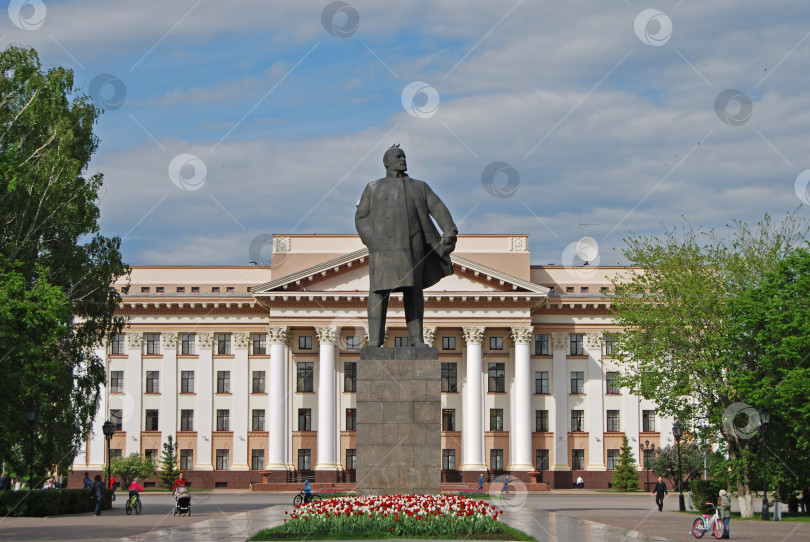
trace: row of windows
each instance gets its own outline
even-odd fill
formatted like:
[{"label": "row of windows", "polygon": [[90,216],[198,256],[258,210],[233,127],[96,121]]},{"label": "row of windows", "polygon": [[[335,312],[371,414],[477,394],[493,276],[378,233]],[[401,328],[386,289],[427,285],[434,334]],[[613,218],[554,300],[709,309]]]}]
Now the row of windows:
[{"label": "row of windows", "polygon": [[[140,293],[151,293],[151,287],[149,286],[140,286]],[[165,286],[155,286],[155,293],[165,293]],[[184,286],[176,286],[176,293],[186,293],[186,287]],[[200,287],[198,286],[190,286],[190,293],[200,293]],[[221,286],[212,286],[210,291],[213,293],[221,293]],[[229,293],[236,292],[235,287],[227,285],[225,291]],[[123,293],[128,293],[129,289],[128,285],[121,288]]]},{"label": "row of windows", "polygon": [[[499,471],[504,470],[504,453],[503,449],[490,449],[490,463],[489,468],[494,471]],[[456,449],[443,449],[442,454],[442,470],[456,470]],[[536,449],[536,458],[535,467],[537,471],[549,470],[549,449]],[[585,466],[584,459],[584,449],[572,449],[571,466],[572,470],[584,470]],[[615,470],[619,465],[619,461],[620,449],[609,449],[607,452],[607,470]]]},{"label": "row of windows", "polygon": [[[490,409],[489,431],[504,431],[504,409]],[[550,432],[549,410],[536,410],[535,432]],[[620,424],[620,410],[606,410],[606,431],[611,432],[621,431]],[[455,409],[442,409],[442,431],[456,431],[455,414]],[[584,425],[584,410],[571,410],[571,419],[570,432],[583,431]],[[642,415],[642,431],[649,432],[655,432],[655,410],[643,410]]]},{"label": "row of windows", "polygon": [[[180,355],[195,355],[195,333],[180,333]],[[157,355],[161,354],[160,345],[160,333],[146,333],[145,351],[146,355]],[[219,355],[231,355],[231,333],[218,333],[215,352]],[[252,345],[251,354],[256,355],[267,355],[266,334],[256,332],[252,337]],[[569,334],[570,344],[569,355],[585,355],[584,344],[584,334]],[[549,334],[535,334],[535,355],[549,355]],[[125,333],[113,335],[111,343],[111,353],[118,355],[126,354]],[[307,335],[298,336],[298,350],[311,350],[313,346],[313,336]],[[504,337],[493,336],[489,338],[489,350],[494,351],[504,350]],[[347,349],[359,349],[362,341],[360,336],[350,336],[345,338]],[[615,350],[616,338],[608,335],[605,340],[605,355],[613,355]],[[456,350],[456,337],[442,337],[442,350]],[[395,340],[395,347],[405,347],[409,345],[406,336],[397,336]]]}]

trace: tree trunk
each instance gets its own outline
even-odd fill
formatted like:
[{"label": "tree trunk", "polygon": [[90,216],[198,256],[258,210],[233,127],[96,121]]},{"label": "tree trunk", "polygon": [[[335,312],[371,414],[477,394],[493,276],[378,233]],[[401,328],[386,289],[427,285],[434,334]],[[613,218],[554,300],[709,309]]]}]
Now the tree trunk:
[{"label": "tree trunk", "polygon": [[739,506],[742,519],[754,517],[753,509],[753,500],[749,484],[739,480],[738,483],[738,488]]}]

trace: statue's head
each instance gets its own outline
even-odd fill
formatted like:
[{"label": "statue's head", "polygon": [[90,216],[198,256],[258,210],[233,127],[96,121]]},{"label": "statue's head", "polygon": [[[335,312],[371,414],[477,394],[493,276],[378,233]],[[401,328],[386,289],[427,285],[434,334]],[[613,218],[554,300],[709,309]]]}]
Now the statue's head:
[{"label": "statue's head", "polygon": [[383,163],[386,169],[396,171],[401,173],[407,170],[407,168],[404,151],[400,148],[398,144],[396,144],[387,149],[383,157]]}]

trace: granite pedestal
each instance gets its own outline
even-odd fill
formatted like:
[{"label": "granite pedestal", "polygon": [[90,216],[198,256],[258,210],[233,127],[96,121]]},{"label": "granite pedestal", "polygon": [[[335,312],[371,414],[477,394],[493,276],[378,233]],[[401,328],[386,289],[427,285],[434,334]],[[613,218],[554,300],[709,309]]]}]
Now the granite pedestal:
[{"label": "granite pedestal", "polygon": [[398,348],[371,347],[362,349],[357,371],[356,480],[357,495],[440,494],[441,474],[441,372],[436,348],[427,347],[408,347]]}]

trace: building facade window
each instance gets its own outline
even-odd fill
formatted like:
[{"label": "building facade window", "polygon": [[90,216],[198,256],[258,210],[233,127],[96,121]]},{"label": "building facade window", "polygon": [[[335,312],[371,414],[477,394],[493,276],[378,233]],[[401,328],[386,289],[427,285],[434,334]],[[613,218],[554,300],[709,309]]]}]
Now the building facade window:
[{"label": "building facade window", "polygon": [[349,350],[356,350],[360,348],[360,337],[352,335],[354,336],[346,336],[346,348]]},{"label": "building facade window", "polygon": [[267,355],[266,338],[266,334],[261,333],[257,333],[252,335],[252,355]]},{"label": "building facade window", "polygon": [[618,449],[607,449],[607,470],[615,470],[619,466],[619,462],[620,450]]},{"label": "building facade window", "polygon": [[146,355],[160,355],[160,333],[146,333]]},{"label": "building facade window", "polygon": [[570,373],[571,385],[571,394],[584,394],[584,372],[578,371],[573,371]]},{"label": "building facade window", "polygon": [[490,469],[496,471],[502,471],[504,463],[503,449],[491,449],[490,454]]},{"label": "building facade window", "polygon": [[443,362],[441,365],[441,392],[457,392],[457,363],[451,362]]},{"label": "building facade window", "polygon": [[451,336],[449,337],[442,337],[442,350],[456,350],[456,338]]},{"label": "building facade window", "polygon": [[217,409],[216,414],[216,431],[229,431],[229,409]]},{"label": "building facade window", "polygon": [[314,362],[297,362],[297,392],[312,392],[314,384]]},{"label": "building facade window", "polygon": [[265,455],[263,449],[253,449],[251,452],[251,470],[264,470],[265,460]]},{"label": "building facade window", "polygon": [[109,458],[111,462],[116,459],[121,459],[122,457],[122,449],[118,448],[117,449],[113,448],[110,451]]},{"label": "building facade window", "polygon": [[615,350],[617,342],[617,339],[615,335],[607,335],[605,338],[605,355],[610,356],[614,355]]},{"label": "building facade window", "polygon": [[181,371],[181,393],[194,393],[195,388],[194,383],[194,371]]},{"label": "building facade window", "polygon": [[356,408],[346,408],[346,431],[356,431]]},{"label": "building facade window", "polygon": [[570,334],[570,355],[578,355],[576,356],[584,355],[583,334]]},{"label": "building facade window", "polygon": [[312,336],[299,336],[299,350],[312,350]]},{"label": "building facade window", "polygon": [[503,431],[503,409],[490,409],[490,431]]},{"label": "building facade window", "polygon": [[548,410],[536,410],[536,425],[535,432],[549,432],[549,423]]},{"label": "building facade window", "polygon": [[216,470],[229,470],[229,450],[225,449],[216,449]]},{"label": "building facade window", "polygon": [[606,373],[606,394],[620,394],[620,387],[618,384],[619,373],[615,371],[610,371]]},{"label": "building facade window", "polygon": [[146,393],[159,393],[159,371],[146,371]]},{"label": "building facade window", "polygon": [[194,409],[181,409],[180,424],[180,431],[194,431]]},{"label": "building facade window", "polygon": [[407,336],[397,336],[399,337],[395,337],[395,347],[407,347],[408,343]]},{"label": "building facade window", "polygon": [[193,449],[180,449],[180,470],[193,470]]},{"label": "building facade window", "polygon": [[124,371],[110,371],[110,393],[124,393]]},{"label": "building facade window", "polygon": [[505,363],[488,363],[488,392],[494,392],[501,393],[505,392]]},{"label": "building facade window", "polygon": [[548,371],[535,371],[535,394],[549,394],[549,375]]},{"label": "building facade window", "polygon": [[265,371],[252,371],[252,393],[265,393]]},{"label": "building facade window", "polygon": [[616,432],[620,431],[620,410],[607,410],[607,421],[606,430],[610,432]]},{"label": "building facade window", "polygon": [[503,337],[490,337],[490,350],[503,350]]},{"label": "building facade window", "polygon": [[442,409],[442,431],[455,431],[455,409]]},{"label": "building facade window", "polygon": [[231,333],[218,333],[217,336],[217,355],[231,355]]},{"label": "building facade window", "polygon": [[157,449],[145,449],[144,452],[144,457],[145,459],[156,463],[158,459],[158,456]]},{"label": "building facade window", "polygon": [[356,392],[357,363],[358,362],[344,362],[344,392]]},{"label": "building facade window", "polygon": [[549,334],[535,334],[535,355],[549,355]]},{"label": "building facade window", "polygon": [[217,393],[230,393],[230,371],[217,371]]},{"label": "building facade window", "polygon": [[572,467],[571,465],[572,470],[584,470],[584,464],[585,466],[584,457],[584,449],[573,449],[572,452]]},{"label": "building facade window", "polygon": [[455,449],[442,449],[442,470],[456,470],[455,455]]},{"label": "building facade window", "polygon": [[181,355],[196,355],[195,344],[195,333],[181,333]]},{"label": "building facade window", "polygon": [[253,431],[265,431],[265,409],[252,409],[251,430]]},{"label": "building facade window", "polygon": [[311,470],[311,449],[298,449],[298,470]]},{"label": "building facade window", "polygon": [[159,414],[159,410],[155,409],[147,409],[145,412],[145,431],[158,431]]},{"label": "building facade window", "polygon": [[110,409],[110,421],[114,424],[116,431],[123,431],[122,421],[123,413],[122,409]]},{"label": "building facade window", "polygon": [[571,432],[580,432],[584,430],[584,410],[571,410]]},{"label": "building facade window", "polygon": [[656,432],[655,415],[655,410],[642,410],[642,431],[647,432]]},{"label": "building facade window", "polygon": [[298,431],[311,431],[311,408],[298,408]]},{"label": "building facade window", "polygon": [[352,471],[356,470],[356,449],[346,449],[346,470]]},{"label": "building facade window", "polygon": [[[655,460],[655,449],[647,449],[643,451],[643,462],[642,467],[645,469],[649,469],[653,464]],[[618,459],[617,462],[618,465]]]},{"label": "building facade window", "polygon": [[123,333],[112,334],[111,343],[111,354],[116,355],[122,355],[126,353],[125,346],[125,334]]},{"label": "building facade window", "polygon": [[549,470],[549,449],[536,449],[536,460],[535,467],[537,471]]}]

